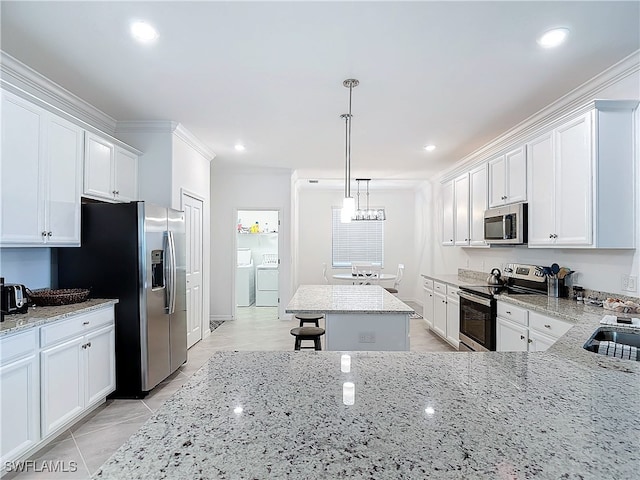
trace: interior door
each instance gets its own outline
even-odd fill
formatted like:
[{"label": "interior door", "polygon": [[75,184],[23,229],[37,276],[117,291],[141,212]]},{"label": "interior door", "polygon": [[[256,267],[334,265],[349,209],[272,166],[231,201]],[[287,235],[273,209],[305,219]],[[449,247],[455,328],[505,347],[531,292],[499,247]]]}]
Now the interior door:
[{"label": "interior door", "polygon": [[203,221],[203,201],[183,193],[182,202],[182,207],[185,214],[186,240],[186,292],[187,314],[187,347],[189,348],[202,339],[203,301],[202,277],[203,253],[202,225]]}]

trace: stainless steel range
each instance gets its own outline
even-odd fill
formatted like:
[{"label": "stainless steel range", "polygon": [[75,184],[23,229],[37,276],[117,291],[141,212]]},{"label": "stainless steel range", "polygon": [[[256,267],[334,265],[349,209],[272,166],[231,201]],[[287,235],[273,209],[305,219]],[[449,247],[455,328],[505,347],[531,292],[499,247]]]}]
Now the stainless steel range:
[{"label": "stainless steel range", "polygon": [[541,267],[533,265],[515,264],[508,264],[502,273],[505,281],[503,285],[475,285],[461,286],[459,294],[460,298],[460,344],[459,349],[469,351],[496,351],[496,295],[501,294],[515,295],[522,294],[547,295],[546,278]]}]

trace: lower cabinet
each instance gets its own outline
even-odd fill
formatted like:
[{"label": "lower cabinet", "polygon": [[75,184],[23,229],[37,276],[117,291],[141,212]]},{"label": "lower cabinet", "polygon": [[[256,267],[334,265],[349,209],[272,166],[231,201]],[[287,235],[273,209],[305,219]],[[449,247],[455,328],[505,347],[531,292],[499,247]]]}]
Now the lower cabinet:
[{"label": "lower cabinet", "polygon": [[447,314],[446,295],[442,294],[438,292],[434,292],[433,325],[433,331],[442,337],[446,339],[447,318]]},{"label": "lower cabinet", "polygon": [[459,348],[459,335],[460,313],[458,290],[457,288],[451,286],[447,286],[447,321],[446,340],[455,347]]},{"label": "lower cabinet", "polygon": [[433,281],[428,279],[423,279],[423,290],[424,294],[423,307],[423,317],[428,327],[431,329],[433,328],[434,308],[434,302]]},{"label": "lower cabinet", "polygon": [[103,400],[107,395],[115,390],[115,354],[114,309],[110,304],[104,308],[73,316],[19,333],[0,337],[0,367],[2,440],[0,447],[2,466],[6,462],[18,460],[22,455],[35,450],[41,441],[61,431],[90,407]]},{"label": "lower cabinet", "polygon": [[518,307],[508,303],[499,301],[497,305],[497,325],[496,329],[497,351],[523,351],[534,352],[545,351],[551,346],[565,333],[572,327],[571,323]]},{"label": "lower cabinet", "polygon": [[[431,329],[454,347],[458,348],[459,344],[459,309],[458,288],[453,286],[438,282],[433,282],[433,291],[425,290],[425,312],[428,307],[428,302],[432,302],[432,321],[427,321]],[[433,297],[428,297],[431,292]]]},{"label": "lower cabinet", "polygon": [[36,333],[35,329],[24,332],[0,338],[0,391],[2,396],[0,403],[0,462],[3,466],[7,462],[17,458],[38,443],[40,439],[40,430],[39,373],[37,352]]}]

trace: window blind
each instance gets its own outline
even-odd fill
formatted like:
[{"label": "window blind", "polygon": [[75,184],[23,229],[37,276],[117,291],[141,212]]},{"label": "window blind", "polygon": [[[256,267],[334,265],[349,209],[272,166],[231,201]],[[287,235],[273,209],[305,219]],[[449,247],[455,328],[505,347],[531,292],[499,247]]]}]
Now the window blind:
[{"label": "window blind", "polygon": [[341,223],[340,207],[332,207],[332,267],[350,267],[352,262],[369,262],[384,265],[384,221],[353,221],[349,223]]}]

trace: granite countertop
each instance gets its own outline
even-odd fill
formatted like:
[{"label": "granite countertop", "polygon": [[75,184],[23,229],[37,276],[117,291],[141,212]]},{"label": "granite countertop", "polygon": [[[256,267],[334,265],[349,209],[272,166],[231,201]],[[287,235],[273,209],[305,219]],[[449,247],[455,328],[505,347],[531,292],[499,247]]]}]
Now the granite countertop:
[{"label": "granite countertop", "polygon": [[[635,478],[640,467],[640,373],[637,368],[622,369],[617,366],[637,364],[593,355],[587,360],[574,358],[562,350],[536,353],[460,352],[450,353],[352,352],[349,373],[341,372],[342,352],[218,352],[103,465],[93,478],[163,479],[184,478],[220,479],[289,478],[459,479],[534,478],[598,479]],[[349,404],[344,382],[354,382],[353,405]]]},{"label": "granite countertop", "polygon": [[374,314],[389,313],[413,313],[413,309],[378,285],[300,285],[284,311],[288,313],[370,313]]},{"label": "granite countertop", "polygon": [[478,277],[475,278],[470,276],[461,276],[457,274],[421,274],[422,277],[425,278],[444,283],[457,287],[471,285],[486,285],[486,279],[489,274],[481,274],[484,275],[482,278]]},{"label": "granite countertop", "polygon": [[14,314],[5,316],[5,321],[0,324],[0,336],[1,336],[42,325],[46,323],[57,321],[73,315],[85,313],[98,309],[110,304],[113,305],[119,302],[117,299],[89,299],[84,302],[60,306],[34,307],[29,308],[28,312],[23,314]]}]

